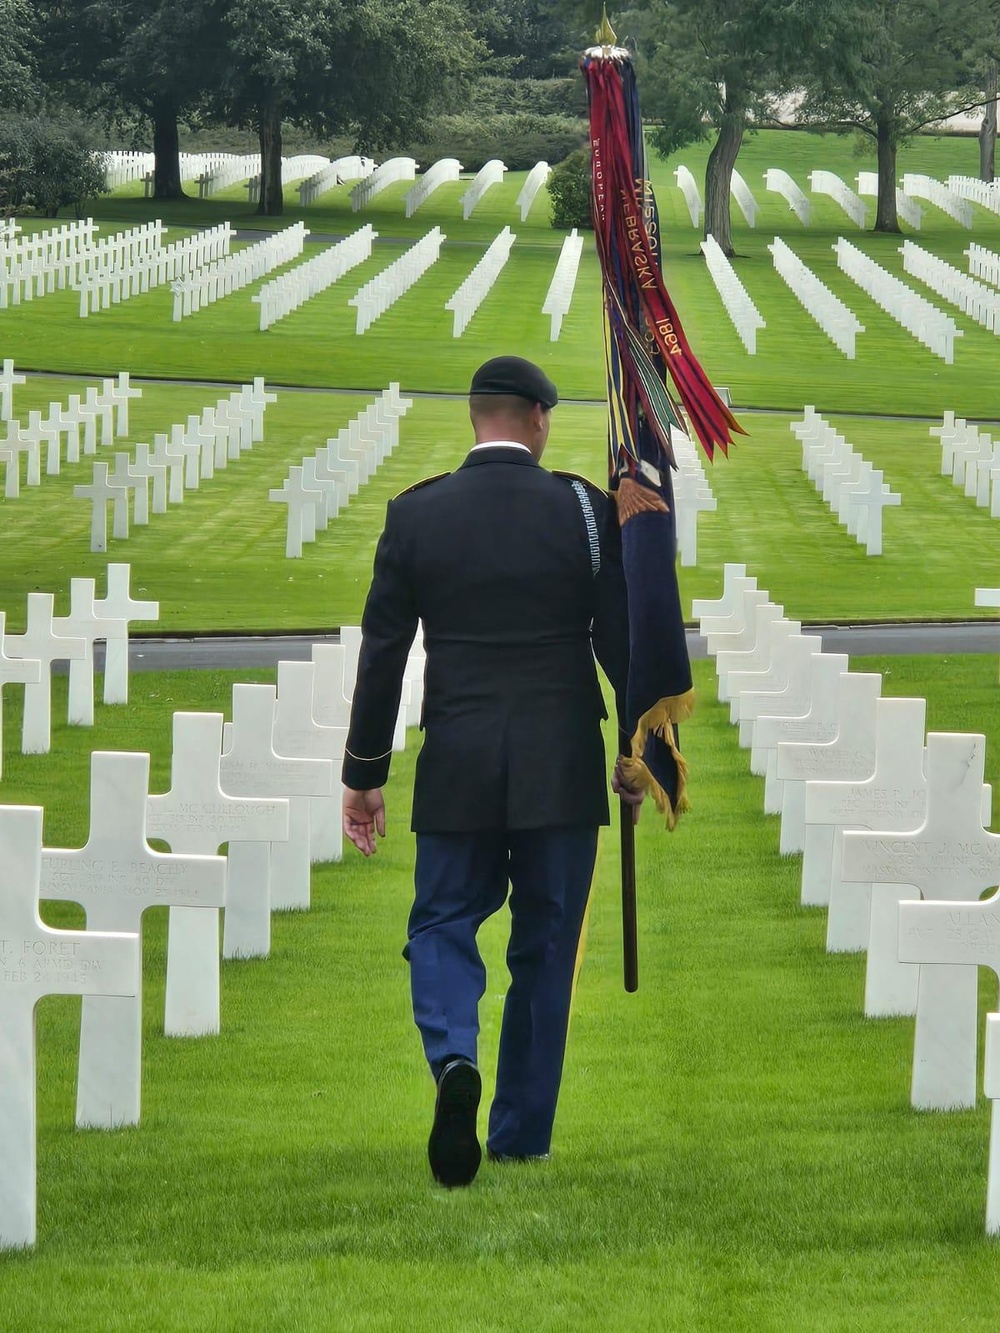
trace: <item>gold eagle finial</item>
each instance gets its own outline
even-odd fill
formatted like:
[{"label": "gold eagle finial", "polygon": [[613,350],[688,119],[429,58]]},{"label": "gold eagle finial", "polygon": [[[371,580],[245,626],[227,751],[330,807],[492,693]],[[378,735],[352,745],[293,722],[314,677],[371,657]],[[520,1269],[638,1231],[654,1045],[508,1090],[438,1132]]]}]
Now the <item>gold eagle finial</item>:
[{"label": "gold eagle finial", "polygon": [[602,5],[602,16],[600,26],[595,34],[595,41],[603,47],[613,47],[617,45],[617,37],[611,25],[607,14],[606,5]]}]

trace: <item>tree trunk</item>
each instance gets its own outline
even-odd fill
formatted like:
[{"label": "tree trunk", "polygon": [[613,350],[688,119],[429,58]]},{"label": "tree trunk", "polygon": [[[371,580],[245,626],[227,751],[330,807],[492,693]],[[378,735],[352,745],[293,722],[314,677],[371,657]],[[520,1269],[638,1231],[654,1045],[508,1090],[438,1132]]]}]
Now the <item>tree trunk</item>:
[{"label": "tree trunk", "polygon": [[157,106],[152,114],[154,163],[154,200],[167,200],[185,197],[182,185],[179,158],[179,141],[176,108],[171,104]]},{"label": "tree trunk", "polygon": [[899,233],[896,197],[896,141],[891,113],[881,106],[876,116],[878,182],[877,205],[874,232]]},{"label": "tree trunk", "polygon": [[708,159],[705,180],[705,211],[704,236],[712,235],[725,254],[731,257],[735,254],[731,234],[731,186],[732,174],[742,141],[746,119],[744,100],[734,82],[727,81],[723,111],[716,140]]},{"label": "tree trunk", "polygon": [[997,131],[998,68],[996,60],[990,59],[987,63],[986,96],[982,126],[979,135],[980,163],[980,178],[986,182],[992,182],[995,174],[995,150]]},{"label": "tree trunk", "polygon": [[262,113],[259,125],[261,168],[260,190],[257,213],[267,216],[280,216],[283,212],[283,198],[281,164],[282,150],[282,126],[280,108],[273,99],[269,99]]}]

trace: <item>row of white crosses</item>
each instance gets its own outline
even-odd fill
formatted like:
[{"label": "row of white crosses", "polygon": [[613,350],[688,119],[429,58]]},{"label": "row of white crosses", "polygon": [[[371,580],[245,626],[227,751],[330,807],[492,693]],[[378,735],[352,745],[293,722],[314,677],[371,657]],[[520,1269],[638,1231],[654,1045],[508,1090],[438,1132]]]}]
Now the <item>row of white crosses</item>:
[{"label": "row of white crosses", "polygon": [[970,243],[968,249],[963,252],[968,261],[969,271],[974,277],[983,278],[996,286],[1000,285],[1000,255],[985,248],[975,243]]},{"label": "row of white crosses", "polygon": [[542,313],[550,317],[550,341],[557,341],[560,335],[562,322],[571,305],[583,249],[583,239],[574,227],[569,235],[564,239],[555,271],[542,306]]},{"label": "row of white crosses", "polygon": [[177,322],[249,285],[261,277],[302,254],[305,240],[309,233],[303,222],[297,222],[259,242],[210,264],[171,284],[174,295],[172,319]]},{"label": "row of white crosses", "polygon": [[108,564],[106,596],[97,598],[94,578],[71,578],[69,616],[55,617],[53,593],[33,592],[27,595],[25,632],[18,635],[5,632],[6,613],[0,610],[0,760],[2,764],[2,697],[5,684],[23,684],[25,689],[22,725],[21,749],[24,754],[47,754],[51,747],[51,673],[54,662],[69,662],[68,725],[93,726],[95,643],[105,643],[103,699],[106,704],[123,704],[128,702],[128,649],[129,623],[157,619],[159,614],[158,603],[133,597],[130,590],[130,565]]},{"label": "row of white crosses", "polygon": [[387,160],[364,177],[351,191],[352,211],[356,212],[368,205],[372,199],[391,185],[401,181],[415,180],[417,164],[412,157],[396,157]]},{"label": "row of white crosses", "polygon": [[435,227],[361,288],[347,303],[357,308],[356,333],[361,335],[414,284],[439,259],[441,246],[445,238],[439,227]]},{"label": "row of white crosses", "polygon": [[[21,425],[20,419],[8,419],[5,424],[6,435],[0,438],[0,461],[4,466],[4,494],[6,499],[18,499],[21,492],[21,457],[26,459],[26,486],[38,487],[42,480],[41,455],[42,444],[46,447],[45,475],[59,475],[63,458],[63,439],[65,435],[65,461],[70,464],[78,463],[81,454],[92,455],[97,452],[99,428],[101,445],[111,445],[114,437],[127,435],[129,430],[128,407],[130,400],[141,397],[141,389],[130,384],[129,372],[120,372],[117,379],[105,379],[100,390],[90,387],[82,395],[71,395],[66,405],[52,401],[45,416],[40,410],[29,411],[26,427]],[[16,375],[11,362],[5,362],[0,387],[24,384],[24,377]],[[0,421],[3,417],[3,395],[0,391]]]},{"label": "row of white crosses", "polygon": [[865,227],[866,210],[864,202],[837,174],[823,170],[817,170],[810,173],[809,180],[811,189],[814,194],[821,194],[831,197],[860,229]]},{"label": "row of white crosses", "polygon": [[526,221],[535,200],[548,179],[551,169],[548,163],[544,161],[540,161],[531,168],[519,193],[516,201],[516,205],[520,212],[520,217],[522,222]]},{"label": "row of white crosses", "polygon": [[[897,187],[895,194],[897,213],[905,222],[916,230],[920,230],[922,225],[923,211],[920,205],[904,191]],[[858,195],[878,198],[878,172],[864,171],[858,173],[857,179]]]},{"label": "row of white crosses", "polygon": [[779,236],[767,248],[772,254],[775,269],[808,313],[837,347],[850,359],[855,359],[855,341],[857,334],[865,331],[857,317],[805,264]]},{"label": "row of white crosses", "polygon": [[197,179],[199,199],[205,199],[236,183],[247,179],[261,170],[261,159],[259,153],[246,155],[228,155],[225,159],[217,161],[200,174]]},{"label": "row of white crosses", "polygon": [[96,153],[95,157],[100,158],[105,171],[105,183],[108,190],[112,191],[133,181],[142,179],[147,172],[151,171],[155,163],[154,155],[148,152],[121,150],[109,150],[102,153]]},{"label": "row of white crosses", "polygon": [[839,268],[865,291],[880,307],[933,353],[949,364],[954,364],[954,339],[963,336],[963,330],[957,327],[955,321],[841,236],[834,247]]},{"label": "row of white crosses", "polygon": [[683,165],[679,165],[675,170],[674,174],[677,185],[681,190],[685,200],[692,226],[698,228],[703,211],[703,205],[697,182],[690,169]]},{"label": "row of white crosses", "polygon": [[757,330],[766,327],[765,322],[747,292],[728,259],[713,236],[709,235],[700,244],[710,274],[737,333],[748,353],[755,354]]},{"label": "row of white crosses", "polygon": [[161,246],[124,265],[111,257],[101,265],[93,265],[74,285],[80,294],[80,314],[82,318],[167,283],[182,279],[206,266],[229,256],[233,232],[231,225],[227,222],[184,238],[167,246]]},{"label": "row of white crosses", "polygon": [[[282,157],[280,169],[282,187],[309,177],[330,165],[330,159],[324,156],[313,154],[303,154],[288,158]],[[248,191],[248,203],[255,204],[259,202],[260,194],[261,174],[257,173],[250,176],[245,186]]]},{"label": "row of white crosses", "polygon": [[952,483],[968,497],[974,499],[978,507],[989,509],[990,517],[1000,518],[1000,442],[994,443],[991,436],[952,412],[946,411],[940,426],[932,426],[929,434],[939,436],[941,447],[941,476],[951,476]]},{"label": "row of white crosses", "polygon": [[499,275],[507,263],[516,238],[509,226],[505,226],[454,293],[445,303],[445,309],[453,312],[453,337],[461,337],[471,319],[493,287]]},{"label": "row of white crosses", "polygon": [[[273,910],[309,910],[311,863],[341,858],[337,770],[343,755],[360,646],[360,629],[344,628],[340,644],[314,644],[312,661],[279,663],[277,685],[234,685],[231,724],[219,714],[174,713],[170,791],[150,796],[148,754],[96,752],[91,757],[90,826],[85,846],[71,849],[42,847],[42,810],[0,806],[0,1051],[0,1248],[28,1247],[37,1240],[34,1006],[45,993],[82,994],[83,1002],[75,1118],[77,1126],[108,1129],[139,1124],[141,1113],[141,928],[146,908],[165,905],[169,911],[164,1031],[168,1037],[198,1037],[220,1033],[219,909],[223,907],[222,958],[266,958],[270,950],[270,918]],[[409,654],[394,749],[404,749],[406,721],[420,713],[424,659],[422,644]],[[81,932],[54,931],[40,922],[39,898],[64,899],[83,905],[88,929]],[[150,837],[166,841],[170,853],[152,851]]]},{"label": "row of white crosses", "polygon": [[960,198],[976,203],[995,213],[1000,213],[1000,191],[995,180],[989,182],[969,176],[951,175],[946,182],[947,188]]},{"label": "row of white crosses", "polygon": [[674,498],[677,542],[680,564],[685,567],[697,565],[697,536],[699,515],[703,512],[714,512],[717,508],[717,502],[709,484],[702,461],[701,451],[687,433],[672,427],[670,437],[677,467],[672,476]]},{"label": "row of white crosses", "polygon": [[461,196],[460,201],[462,205],[463,219],[468,220],[489,189],[502,182],[507,169],[504,163],[498,159],[491,159],[484,164],[476,174],[471,183]]},{"label": "row of white crosses", "polygon": [[28,269],[43,276],[42,287],[48,291],[66,287],[72,261],[84,256],[93,245],[98,228],[92,219],[88,218],[62,224],[53,228],[21,235],[20,227],[11,224],[0,237],[0,302],[6,299],[4,284],[13,268]]},{"label": "row of white crosses", "polygon": [[411,217],[442,184],[459,181],[462,166],[456,158],[443,158],[433,163],[404,196],[404,211],[407,218]]},{"label": "row of white crosses", "polygon": [[[90,551],[99,552],[108,550],[107,506],[112,505],[112,537],[126,540],[130,534],[130,499],[131,495],[131,522],[140,527],[149,523],[150,514],[166,514],[169,504],[182,504],[186,490],[199,488],[201,480],[208,480],[263,439],[265,409],[277,396],[267,391],[262,377],[256,377],[252,384],[247,384],[169,430],[153,436],[153,445],[137,443],[133,454],[127,451],[116,452],[113,468],[105,461],[95,462],[91,482],[74,485],[74,496],[91,501]],[[150,508],[150,482],[152,482],[152,504]]]},{"label": "row of white crosses", "polygon": [[93,223],[90,239],[80,247],[70,247],[54,252],[46,247],[31,251],[30,242],[27,252],[21,256],[0,254],[0,309],[43,296],[68,285],[74,287],[90,273],[111,265],[120,268],[130,267],[162,248],[163,222],[153,221],[99,240],[93,240]]},{"label": "row of white crosses", "polygon": [[866,551],[867,556],[882,555],[883,509],[901,504],[901,496],[885,482],[883,473],[866,460],[811,406],[805,406],[803,421],[790,423],[790,428],[802,445],[802,468],[837,519]]},{"label": "row of white crosses", "polygon": [[358,155],[350,155],[336,159],[320,168],[298,185],[299,202],[301,206],[307,206],[330,190],[348,181],[364,179],[374,171],[376,165],[372,159]]},{"label": "row of white crosses", "polygon": [[286,558],[302,558],[304,544],[314,542],[319,532],[324,531],[398,444],[400,419],[413,403],[400,395],[398,384],[392,383],[380,396],[335,436],[313,454],[303,458],[301,464],[290,466],[282,485],[269,491],[269,500],[286,506]]},{"label": "row of white crosses", "polygon": [[780,193],[786,200],[790,208],[804,225],[808,226],[811,218],[811,202],[791,176],[784,169],[771,168],[766,171],[764,177],[766,191]]},{"label": "row of white crosses", "polygon": [[336,282],[349,271],[371,257],[373,243],[378,235],[370,224],[366,224],[344,239],[263,285],[250,300],[260,306],[259,329],[263,331]]},{"label": "row of white crosses", "polygon": [[904,271],[918,279],[947,301],[959,307],[965,314],[990,331],[1000,335],[1000,291],[981,282],[908,240],[899,248],[903,258]]},{"label": "row of white crosses", "polygon": [[926,199],[942,210],[964,227],[971,228],[973,221],[972,204],[948,186],[923,174],[908,173],[903,176],[902,187],[905,193],[914,198]]},{"label": "row of white crosses", "polygon": [[[742,565],[726,565],[722,599],[693,605],[717,668],[720,700],[729,701],[731,719],[740,725],[740,745],[751,750],[750,772],[765,775],[764,812],[781,814],[780,851],[784,855],[802,854],[801,902],[827,908],[827,951],[867,953],[863,1010],[869,1018],[907,1014],[916,1017],[910,1103],[917,1108],[943,1111],[976,1105],[977,963],[998,969],[997,897],[979,903],[979,894],[1000,884],[1000,836],[986,832],[992,796],[984,781],[985,739],[980,734],[925,734],[925,700],[881,698],[881,675],[849,673],[847,657],[823,653],[821,642],[784,617]],[[1000,1142],[992,1135],[986,1229],[1000,1231]],[[996,1017],[988,1023],[986,1096],[1000,1098]]]}]

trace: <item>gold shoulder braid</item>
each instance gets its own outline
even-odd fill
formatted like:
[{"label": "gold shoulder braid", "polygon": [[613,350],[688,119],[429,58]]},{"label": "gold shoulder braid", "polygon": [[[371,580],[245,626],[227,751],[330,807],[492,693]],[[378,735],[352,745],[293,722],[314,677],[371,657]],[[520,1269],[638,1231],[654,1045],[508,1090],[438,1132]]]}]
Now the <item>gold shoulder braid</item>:
[{"label": "gold shoulder braid", "polygon": [[396,499],[422,488],[451,475],[451,472],[444,472],[420,480],[405,488],[393,498]]}]

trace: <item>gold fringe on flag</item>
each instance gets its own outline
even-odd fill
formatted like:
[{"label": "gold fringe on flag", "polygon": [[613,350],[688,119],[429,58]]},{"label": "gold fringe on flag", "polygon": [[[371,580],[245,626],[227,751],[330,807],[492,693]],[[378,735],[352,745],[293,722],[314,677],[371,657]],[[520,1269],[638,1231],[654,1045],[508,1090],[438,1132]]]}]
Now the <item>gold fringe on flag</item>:
[{"label": "gold fringe on flag", "polygon": [[[648,793],[665,819],[668,830],[673,831],[681,814],[686,813],[690,808],[686,795],[688,766],[676,744],[675,726],[688,719],[693,711],[695,700],[694,689],[677,696],[661,698],[654,706],[641,716],[631,742],[632,754],[623,758],[621,765],[623,774],[630,787]],[[672,802],[669,795],[655,779],[642,758],[648,737],[651,732],[667,745],[677,766],[678,782],[676,800]]]}]

